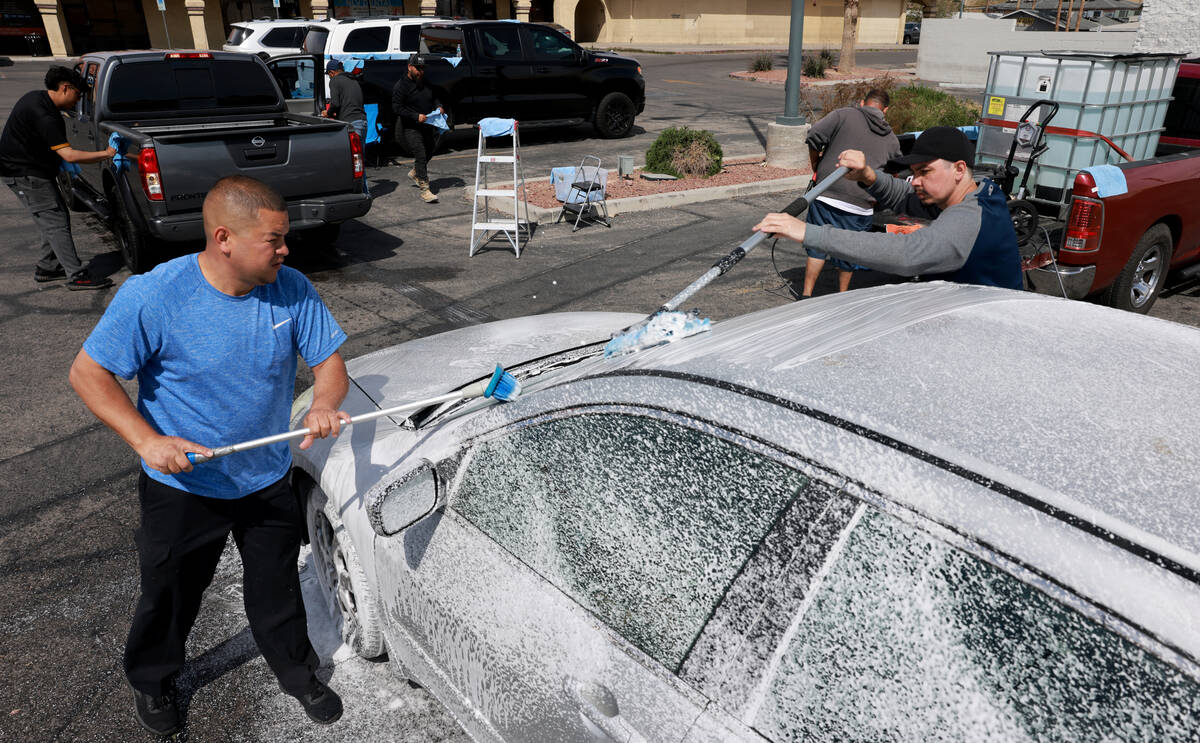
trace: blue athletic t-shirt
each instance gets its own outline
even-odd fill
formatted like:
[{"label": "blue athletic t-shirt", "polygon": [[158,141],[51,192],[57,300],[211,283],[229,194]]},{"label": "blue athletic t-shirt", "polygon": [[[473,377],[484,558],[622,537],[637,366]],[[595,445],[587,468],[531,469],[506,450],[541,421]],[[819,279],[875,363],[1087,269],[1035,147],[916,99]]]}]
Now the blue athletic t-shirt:
[{"label": "blue athletic t-shirt", "polygon": [[[212,448],[283,432],[288,426],[299,353],[311,367],[331,356],[347,338],[304,275],[294,269],[282,267],[275,281],[238,298],[224,294],[208,283],[199,267],[196,253],[161,264],[149,273],[127,279],[82,348],[94,361],[121,378],[139,380],[137,408],[155,430],[165,435],[178,436]],[[150,478],[197,495],[227,499],[243,497],[284,477],[291,465],[290,444],[284,442],[230,455],[194,467],[193,472],[167,475],[141,464]]]}]

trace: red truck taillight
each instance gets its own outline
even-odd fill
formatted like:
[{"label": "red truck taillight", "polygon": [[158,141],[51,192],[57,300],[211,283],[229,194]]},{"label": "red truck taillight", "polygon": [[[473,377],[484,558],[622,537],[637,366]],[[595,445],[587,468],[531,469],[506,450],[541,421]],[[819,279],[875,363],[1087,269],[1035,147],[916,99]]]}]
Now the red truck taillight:
[{"label": "red truck taillight", "polygon": [[349,134],[353,168],[353,176],[355,179],[364,177],[364,150],[361,137],[355,132],[352,129]]},{"label": "red truck taillight", "polygon": [[138,160],[138,164],[141,175],[142,185],[147,198],[152,201],[160,201],[164,200],[160,170],[156,152],[151,146],[141,149]]},{"label": "red truck taillight", "polygon": [[1089,196],[1097,193],[1094,179],[1088,173],[1079,173],[1075,179],[1072,204],[1068,222],[1063,250],[1078,253],[1094,252],[1098,250],[1103,227],[1104,209],[1103,202]]}]

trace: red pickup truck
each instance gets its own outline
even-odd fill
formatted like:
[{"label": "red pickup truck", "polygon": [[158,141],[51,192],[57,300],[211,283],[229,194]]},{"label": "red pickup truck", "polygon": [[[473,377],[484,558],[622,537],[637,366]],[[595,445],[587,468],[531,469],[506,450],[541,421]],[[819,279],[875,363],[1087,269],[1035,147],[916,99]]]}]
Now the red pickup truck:
[{"label": "red pickup truck", "polygon": [[1071,205],[1056,263],[1027,271],[1030,286],[1038,292],[1081,298],[1095,295],[1110,306],[1141,313],[1147,313],[1169,278],[1182,281],[1200,274],[1200,58],[1182,62],[1155,158],[1118,164],[1128,190],[1121,195],[1101,196],[1093,175],[1081,171],[1074,180]]}]

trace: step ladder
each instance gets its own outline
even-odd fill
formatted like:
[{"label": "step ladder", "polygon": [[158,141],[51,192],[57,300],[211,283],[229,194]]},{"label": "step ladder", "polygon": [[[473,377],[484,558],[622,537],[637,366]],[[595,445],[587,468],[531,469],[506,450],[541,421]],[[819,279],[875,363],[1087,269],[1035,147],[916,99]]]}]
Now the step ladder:
[{"label": "step ladder", "polygon": [[[528,242],[531,231],[522,165],[520,161],[518,125],[514,121],[511,135],[512,145],[511,154],[499,155],[488,155],[485,132],[480,128],[477,149],[475,187],[473,202],[471,234],[469,257],[473,255],[491,240],[502,235],[506,238],[519,259],[522,240]],[[488,181],[488,166],[511,165],[511,186],[500,188],[490,188]],[[512,199],[511,216],[491,213],[489,200],[494,199]],[[523,211],[524,219],[520,217]]]}]

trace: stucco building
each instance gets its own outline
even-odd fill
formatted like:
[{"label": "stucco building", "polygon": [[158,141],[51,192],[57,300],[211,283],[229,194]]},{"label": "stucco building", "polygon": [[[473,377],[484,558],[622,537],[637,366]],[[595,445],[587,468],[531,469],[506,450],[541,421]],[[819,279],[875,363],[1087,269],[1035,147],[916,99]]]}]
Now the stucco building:
[{"label": "stucco building", "polygon": [[[555,22],[571,30],[576,41],[618,44],[669,44],[727,46],[768,44],[786,46],[789,35],[791,0],[280,0],[279,16],[314,18],[371,15],[443,15],[473,18],[508,18]],[[44,53],[67,56],[100,49],[137,48],[219,48],[234,21],[276,16],[271,0],[162,0],[161,12],[156,0],[0,0],[0,44],[2,53],[30,53],[31,43],[40,43]],[[903,35],[905,0],[860,0],[859,45],[900,43]],[[836,47],[841,44],[844,0],[805,0],[804,42],[807,47]]]}]

